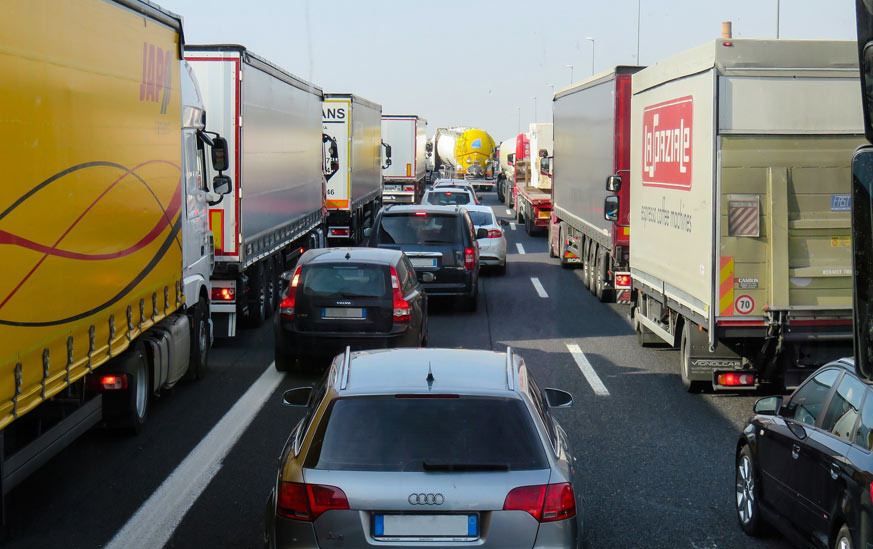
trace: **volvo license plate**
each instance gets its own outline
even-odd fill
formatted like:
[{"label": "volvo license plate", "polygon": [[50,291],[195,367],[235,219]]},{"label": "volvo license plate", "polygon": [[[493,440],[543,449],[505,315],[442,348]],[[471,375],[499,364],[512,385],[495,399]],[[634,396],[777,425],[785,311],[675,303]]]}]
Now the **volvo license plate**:
[{"label": "volvo license plate", "polygon": [[366,310],[362,308],[322,308],[322,319],[366,319]]}]

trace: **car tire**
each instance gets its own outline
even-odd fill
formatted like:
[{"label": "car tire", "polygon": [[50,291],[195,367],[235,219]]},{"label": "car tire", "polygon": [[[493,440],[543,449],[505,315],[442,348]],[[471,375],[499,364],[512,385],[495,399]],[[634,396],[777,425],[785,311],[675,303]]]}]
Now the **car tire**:
[{"label": "car tire", "polygon": [[854,545],[850,532],[846,524],[843,524],[839,530],[834,540],[834,549],[853,549]]},{"label": "car tire", "polygon": [[763,534],[763,520],[760,514],[759,498],[760,492],[758,486],[757,471],[748,445],[744,445],[737,456],[736,465],[735,499],[736,503],[736,514],[739,525],[743,532],[749,536],[755,537]]},{"label": "car tire", "polygon": [[701,392],[706,391],[708,383],[700,380],[692,380],[690,374],[691,359],[690,358],[690,344],[692,323],[686,320],[683,324],[682,333],[680,339],[680,376],[682,383],[686,390],[691,393]]},{"label": "car tire", "polygon": [[209,307],[206,299],[201,296],[190,316],[191,326],[191,338],[190,361],[186,377],[187,379],[192,380],[202,379],[205,375],[208,367],[208,358],[210,347],[209,320]]}]

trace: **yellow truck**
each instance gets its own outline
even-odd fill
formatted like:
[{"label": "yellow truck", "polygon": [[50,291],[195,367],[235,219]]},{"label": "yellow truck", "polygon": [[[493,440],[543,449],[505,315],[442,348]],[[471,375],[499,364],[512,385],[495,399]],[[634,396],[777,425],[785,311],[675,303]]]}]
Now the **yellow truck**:
[{"label": "yellow truck", "polygon": [[[663,60],[633,75],[631,111],[630,210],[630,267],[633,284],[632,318],[642,345],[662,340],[680,349],[680,375],[687,389],[752,388],[765,381],[793,387],[818,365],[851,353],[852,269],[850,226],[850,158],[863,141],[856,42],[721,39]],[[612,188],[623,184],[620,176],[609,178]]]},{"label": "yellow truck", "polygon": [[230,180],[221,173],[208,185],[204,171],[209,150],[216,170],[226,167],[224,140],[204,133],[205,115],[195,79],[182,61],[182,19],[147,2],[88,0],[74,2],[14,0],[4,3],[4,16],[0,21],[0,69],[5,83],[0,89],[0,160],[7,170],[0,206],[0,384],[0,467],[3,495],[79,434],[101,421],[138,431],[146,420],[151,395],[171,386],[185,375],[202,376],[211,342],[209,316],[211,245],[206,205],[230,191]]}]

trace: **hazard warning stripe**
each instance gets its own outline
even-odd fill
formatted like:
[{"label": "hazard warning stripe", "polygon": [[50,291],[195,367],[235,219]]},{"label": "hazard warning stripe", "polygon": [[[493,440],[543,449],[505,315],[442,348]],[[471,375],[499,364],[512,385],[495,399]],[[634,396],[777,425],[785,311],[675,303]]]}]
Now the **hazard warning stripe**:
[{"label": "hazard warning stripe", "polygon": [[329,209],[348,209],[349,205],[349,200],[337,200],[327,199],[325,202],[325,206]]},{"label": "hazard warning stripe", "polygon": [[720,316],[734,316],[734,257],[720,257],[719,296],[719,306]]}]

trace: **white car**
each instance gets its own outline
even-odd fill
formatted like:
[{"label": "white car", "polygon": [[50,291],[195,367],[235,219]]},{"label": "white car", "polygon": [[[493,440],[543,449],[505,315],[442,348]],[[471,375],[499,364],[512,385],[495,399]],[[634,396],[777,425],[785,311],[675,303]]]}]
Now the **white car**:
[{"label": "white car", "polygon": [[428,205],[453,205],[470,206],[479,204],[476,195],[470,190],[457,187],[441,187],[428,189],[422,197],[421,204]]},{"label": "white car", "polygon": [[461,188],[469,190],[476,197],[478,202],[478,196],[475,189],[473,185],[467,181],[463,179],[438,179],[433,184],[432,188],[446,187],[450,187]]},{"label": "white car", "polygon": [[498,273],[504,274],[506,267],[506,240],[504,231],[490,206],[478,205],[465,205],[476,229],[483,228],[488,230],[488,237],[478,239],[480,258],[480,266],[486,266],[495,267]]}]

